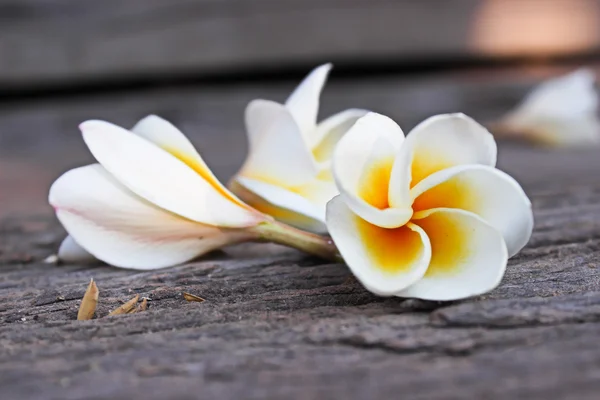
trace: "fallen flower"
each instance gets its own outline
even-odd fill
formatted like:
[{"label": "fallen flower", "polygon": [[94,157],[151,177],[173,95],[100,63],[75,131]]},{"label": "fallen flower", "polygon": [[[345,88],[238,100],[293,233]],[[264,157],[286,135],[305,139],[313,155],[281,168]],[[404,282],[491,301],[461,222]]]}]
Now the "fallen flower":
[{"label": "fallen flower", "polygon": [[63,261],[80,262],[93,257],[115,266],[136,269],[154,269],[180,264],[227,245],[252,240],[266,240],[283,244],[327,258],[334,258],[338,255],[334,245],[327,239],[286,226],[242,202],[218,181],[188,139],[175,126],[154,115],[143,119],[130,131],[107,122],[94,120],[80,124],[84,140],[99,163],[74,169],[63,174],[50,188],[49,201],[69,235],[60,247],[58,255]]},{"label": "fallen flower", "polygon": [[600,121],[598,117],[598,95],[594,86],[595,78],[593,71],[586,69],[580,69],[570,74],[549,80],[543,83],[530,92],[516,109],[510,112],[497,123],[491,125],[490,128],[496,135],[526,140],[543,145],[559,147],[574,146],[584,146],[600,143]]},{"label": "fallen flower", "polygon": [[73,239],[68,239],[61,245],[60,258],[73,259],[77,244],[96,257],[112,265],[140,269],[152,269],[180,263],[225,245],[249,239],[252,235],[241,229],[257,225],[268,218],[240,201],[219,183],[192,145],[180,131],[168,122],[155,116],[148,116],[129,131],[104,121],[87,121],[80,125],[85,141],[93,155],[101,163],[74,169],[65,173],[50,188],[49,202],[56,209],[56,215]]},{"label": "fallen flower", "polygon": [[118,307],[109,313],[108,316],[118,315],[130,313],[136,310],[136,305],[139,299],[139,295],[137,295],[122,305]]},{"label": "fallen flower", "polygon": [[185,292],[184,292],[182,293],[185,300],[189,302],[203,302],[206,300],[198,296]]},{"label": "fallen flower", "polygon": [[514,255],[528,242],[533,226],[531,203],[517,182],[511,177],[495,168],[497,148],[492,135],[472,119],[462,114],[439,115],[423,121],[405,138],[401,129],[394,121],[382,115],[371,113],[359,120],[340,142],[334,154],[333,172],[341,194],[328,203],[327,220],[329,231],[344,259],[358,280],[369,290],[380,295],[393,295],[431,300],[454,300],[484,293],[496,287],[504,274],[508,257]]},{"label": "fallen flower", "polygon": [[319,233],[326,233],[325,218],[326,203],[338,193],[331,175],[331,156],[338,141],[354,123],[359,118],[366,114],[365,110],[350,109],[334,115],[317,124],[320,94],[332,64],[325,64],[313,70],[288,98],[285,105],[266,100],[254,100],[246,108],[245,119],[249,145],[249,152],[244,165],[230,184],[230,188],[242,199],[257,209],[279,220],[302,229]]},{"label": "fallen flower", "polygon": [[92,278],[89,284],[83,297],[78,311],[77,320],[89,320],[93,318],[97,306],[99,295],[99,291],[96,284]]}]

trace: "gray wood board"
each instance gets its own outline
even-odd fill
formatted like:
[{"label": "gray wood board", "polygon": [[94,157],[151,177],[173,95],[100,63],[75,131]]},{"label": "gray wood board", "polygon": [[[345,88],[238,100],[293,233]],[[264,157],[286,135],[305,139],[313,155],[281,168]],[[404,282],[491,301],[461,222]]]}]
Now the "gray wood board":
[{"label": "gray wood board", "polygon": [[[7,399],[208,399],[314,399],[318,398],[489,399],[596,399],[600,390],[600,352],[596,343],[600,330],[600,192],[598,149],[549,151],[510,144],[500,145],[500,167],[515,175],[532,198],[537,227],[528,246],[509,262],[508,272],[499,288],[482,297],[453,304],[373,297],[351,278],[345,265],[327,263],[275,245],[244,244],[179,267],[147,272],[121,270],[102,265],[46,265],[40,261],[55,250],[65,233],[44,204],[48,185],[63,169],[90,161],[75,127],[84,118],[104,118],[127,125],[149,112],[163,114],[184,128],[222,178],[234,172],[244,155],[243,130],[241,114],[247,101],[257,96],[283,100],[293,84],[169,90],[12,104],[0,111],[0,194],[4,194],[0,230],[0,393]],[[352,106],[368,106],[391,115],[408,128],[429,114],[462,110],[483,120],[493,119],[515,103],[537,78],[520,75],[473,71],[462,74],[333,82],[325,91],[323,115]],[[99,317],[137,293],[152,298],[147,312],[80,322],[75,320],[80,300],[91,276],[100,288]],[[187,303],[181,296],[182,290],[207,298],[204,303]]]},{"label": "gray wood board", "polygon": [[418,0],[201,0],[107,0],[100,2],[92,0],[0,0],[0,87],[34,87],[41,84],[109,79],[172,76],[182,73],[199,75],[228,72],[243,73],[248,70],[277,69],[283,66],[309,65],[331,60],[363,65],[485,55],[496,57],[520,55],[563,54],[594,51],[600,43],[600,0]]}]

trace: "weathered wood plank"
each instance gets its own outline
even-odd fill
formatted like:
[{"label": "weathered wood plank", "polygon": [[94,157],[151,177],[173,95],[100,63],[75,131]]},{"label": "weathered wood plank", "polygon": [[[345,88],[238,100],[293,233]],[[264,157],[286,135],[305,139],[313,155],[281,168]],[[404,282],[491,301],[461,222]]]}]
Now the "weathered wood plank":
[{"label": "weathered wood plank", "polygon": [[[124,271],[108,267],[52,266],[41,264],[38,260],[57,246],[62,232],[51,218],[5,219],[0,227],[0,342],[0,388],[11,398],[83,398],[93,393],[94,398],[162,399],[175,397],[254,398],[388,398],[399,392],[422,399],[473,398],[505,399],[516,398],[593,398],[597,395],[600,354],[595,343],[600,330],[600,274],[600,185],[580,191],[565,190],[554,193],[550,205],[545,195],[532,194],[538,224],[530,245],[509,264],[509,271],[500,287],[487,296],[453,305],[378,298],[369,294],[355,282],[347,282],[348,270],[341,265],[321,264],[296,252],[266,245],[237,246],[228,253],[167,270],[147,272]],[[92,275],[101,291],[98,315],[103,315],[136,292],[153,299],[146,313],[81,322],[75,320],[79,301]],[[208,300],[203,303],[187,303],[181,296],[182,291],[197,293]],[[568,218],[573,230],[564,229],[564,220]]]},{"label": "weathered wood plank", "polygon": [[[75,126],[86,118],[105,118],[127,126],[150,111],[171,118],[187,132],[222,178],[236,171],[245,151],[242,114],[245,103],[256,96],[282,100],[294,84],[274,85],[211,86],[44,101],[9,104],[0,111],[0,209],[11,211],[0,216],[0,393],[9,399],[153,399],[178,398],[253,399],[374,398],[455,399],[477,398],[486,399],[596,399],[599,391],[600,353],[596,344],[600,328],[600,160],[597,149],[551,151],[508,144],[500,145],[500,166],[517,177],[533,200],[536,227],[529,245],[511,261],[501,286],[483,297],[455,303],[437,303],[375,297],[364,290],[341,264],[330,264],[275,245],[252,244],[237,246],[183,266],[150,272],[120,270],[103,265],[48,265],[40,262],[56,249],[64,233],[45,204],[48,184],[64,169],[90,161]],[[495,118],[513,105],[540,76],[526,77],[510,72],[473,71],[466,73],[332,82],[324,94],[322,116],[347,107],[364,106],[392,115],[408,129],[426,116],[440,112],[464,111],[484,121]],[[75,321],[79,303],[91,276],[101,289],[96,320]],[[108,312],[137,293],[152,299],[147,312],[106,318]],[[181,297],[183,290],[204,297],[205,303],[189,303]]]},{"label": "weathered wood plank", "polygon": [[600,0],[448,0],[395,1],[387,0],[205,0],[201,1],[179,0],[109,0],[101,2],[89,0],[1,0],[0,5],[0,87],[11,87],[120,77],[169,76],[181,73],[206,74],[243,71],[263,68],[278,69],[284,66],[307,65],[330,60],[359,65],[445,58],[459,58],[475,56],[558,55],[595,51],[600,45]]}]

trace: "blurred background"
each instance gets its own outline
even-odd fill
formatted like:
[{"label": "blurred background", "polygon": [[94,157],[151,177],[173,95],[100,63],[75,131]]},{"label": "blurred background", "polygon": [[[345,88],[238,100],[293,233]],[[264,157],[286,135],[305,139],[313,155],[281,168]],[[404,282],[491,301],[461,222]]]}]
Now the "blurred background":
[{"label": "blurred background", "polygon": [[[600,0],[131,0],[0,0],[0,216],[51,212],[46,202],[48,186],[66,169],[92,161],[76,128],[84,119],[101,118],[128,127],[151,112],[171,120],[190,137],[219,177],[225,179],[234,173],[243,160],[246,148],[243,114],[246,104],[255,97],[283,101],[303,76],[320,63],[333,61],[335,67],[322,98],[321,117],[351,107],[368,108],[394,117],[406,131],[427,116],[444,112],[464,112],[483,122],[494,120],[513,107],[532,86],[544,78],[586,65],[596,68],[600,59]],[[500,157],[500,164],[528,187],[541,186],[562,174],[577,180],[590,165],[586,160],[595,156],[596,149],[587,150],[588,156],[572,157],[572,150],[541,151],[525,156],[518,146]],[[547,164],[548,176],[527,176],[529,163]]]}]

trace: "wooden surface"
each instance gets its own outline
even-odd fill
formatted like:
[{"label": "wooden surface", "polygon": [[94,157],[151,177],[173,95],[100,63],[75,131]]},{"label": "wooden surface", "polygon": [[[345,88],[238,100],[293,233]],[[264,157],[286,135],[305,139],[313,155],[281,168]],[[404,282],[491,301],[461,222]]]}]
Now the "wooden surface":
[{"label": "wooden surface", "polygon": [[[2,399],[286,399],[597,399],[600,392],[600,351],[597,344],[600,328],[600,149],[547,150],[500,143],[499,166],[519,179],[533,201],[536,224],[530,244],[511,261],[501,286],[486,296],[455,303],[434,303],[372,296],[351,278],[346,266],[327,263],[275,245],[251,244],[238,246],[183,266],[150,272],[128,271],[101,265],[46,265],[40,261],[55,251],[64,233],[46,203],[47,187],[64,169],[91,161],[75,127],[86,118],[103,118],[128,126],[150,111],[165,116],[183,128],[221,178],[229,177],[241,163],[245,150],[242,115],[246,102],[256,96],[282,100],[295,83],[261,83],[177,88],[9,103],[0,110],[0,391]],[[367,107],[392,115],[407,130],[426,116],[440,112],[463,111],[485,122],[501,115],[547,72],[474,70],[447,74],[373,78],[354,81],[334,80],[325,90],[323,116],[350,106]],[[153,299],[144,313],[76,322],[78,304],[92,276],[100,288],[99,317],[138,293]],[[204,303],[188,303],[181,297],[182,290],[206,298]]]},{"label": "wooden surface", "polygon": [[600,46],[600,0],[237,0],[26,0],[0,0],[0,89],[26,87],[33,90],[47,84],[58,89],[64,84],[162,77],[168,79],[183,75],[200,76],[293,69],[326,61],[336,61],[349,67],[427,62],[433,60],[458,60],[477,57],[547,56],[596,52]]}]

